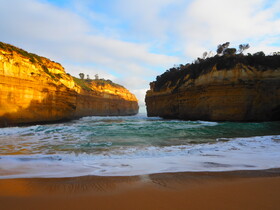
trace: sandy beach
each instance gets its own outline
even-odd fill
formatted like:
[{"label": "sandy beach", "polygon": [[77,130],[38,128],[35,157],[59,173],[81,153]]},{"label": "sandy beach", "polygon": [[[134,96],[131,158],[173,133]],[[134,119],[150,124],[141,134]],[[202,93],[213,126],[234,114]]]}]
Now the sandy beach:
[{"label": "sandy beach", "polygon": [[0,197],[1,209],[79,209],[247,209],[280,209],[280,169],[269,169],[271,170],[249,171],[219,172],[195,172],[167,173],[125,177],[105,177],[91,176],[68,178],[39,178],[17,179],[0,179]]}]

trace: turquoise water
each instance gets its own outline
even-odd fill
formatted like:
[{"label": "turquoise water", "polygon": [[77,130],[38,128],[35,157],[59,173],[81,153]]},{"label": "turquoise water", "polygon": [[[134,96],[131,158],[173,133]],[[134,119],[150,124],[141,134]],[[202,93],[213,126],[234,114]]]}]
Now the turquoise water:
[{"label": "turquoise water", "polygon": [[[140,114],[136,116],[122,117],[88,117],[65,123],[7,128],[0,129],[0,143],[1,147],[0,154],[0,177],[44,177],[92,175],[123,175],[140,174],[160,172],[208,170],[233,170],[246,168],[232,164],[230,158],[243,155],[246,160],[256,159],[247,163],[253,168],[260,168],[279,167],[276,162],[280,162],[280,136],[280,122],[246,123],[164,120],[160,118],[147,118],[145,114]],[[57,175],[56,166],[70,173],[63,173]],[[211,167],[205,163],[214,161],[217,167]],[[46,163],[50,169],[41,168],[39,162],[43,167]],[[219,164],[229,165],[227,167],[219,167]],[[150,166],[152,161],[155,161],[155,166]],[[84,173],[77,173],[77,170],[84,171]],[[262,155],[262,159],[254,157]],[[126,166],[131,166],[129,171]],[[207,156],[210,150],[211,155]]]}]

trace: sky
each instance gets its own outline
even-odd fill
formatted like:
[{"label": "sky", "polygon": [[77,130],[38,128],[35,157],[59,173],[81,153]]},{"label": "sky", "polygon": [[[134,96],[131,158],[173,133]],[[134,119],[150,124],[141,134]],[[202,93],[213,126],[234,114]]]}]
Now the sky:
[{"label": "sky", "polygon": [[96,73],[101,78],[109,79],[124,86],[137,96],[141,110],[145,110],[144,98],[150,82],[154,81],[156,77],[175,65],[190,63],[206,51],[215,53],[218,44],[230,42],[232,47],[236,47],[240,44],[249,43],[251,47],[246,51],[251,53],[263,51],[267,54],[280,51],[280,0],[146,0],[29,0],[0,0],[0,41],[8,43],[58,62],[64,66],[67,73],[77,77],[81,72],[93,78]]}]

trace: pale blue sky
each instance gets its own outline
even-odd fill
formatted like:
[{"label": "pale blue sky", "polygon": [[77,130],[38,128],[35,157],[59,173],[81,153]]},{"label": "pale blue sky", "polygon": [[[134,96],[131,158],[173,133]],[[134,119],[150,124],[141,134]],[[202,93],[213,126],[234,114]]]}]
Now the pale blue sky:
[{"label": "pale blue sky", "polygon": [[59,62],[65,67],[66,71],[77,77],[81,71],[93,77],[97,73],[102,77],[112,80],[123,85],[133,92],[139,99],[140,105],[144,105],[144,95],[149,86],[149,82],[154,81],[155,77],[176,64],[183,64],[191,62],[198,57],[205,51],[216,51],[216,45],[229,41],[232,47],[236,47],[242,43],[248,43],[252,46],[247,52],[256,52],[262,50],[267,53],[280,51],[280,0],[146,0],[42,0],[0,0],[0,41],[9,43]]}]

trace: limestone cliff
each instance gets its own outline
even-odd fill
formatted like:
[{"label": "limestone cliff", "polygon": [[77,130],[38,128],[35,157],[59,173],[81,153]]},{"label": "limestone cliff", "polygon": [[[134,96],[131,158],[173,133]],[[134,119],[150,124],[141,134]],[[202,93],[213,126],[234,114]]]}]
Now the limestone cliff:
[{"label": "limestone cliff", "polygon": [[72,119],[85,116],[96,115],[104,116],[107,115],[133,115],[138,113],[138,103],[136,97],[123,87],[106,80],[79,80],[66,73],[63,67],[59,64],[48,59],[25,51],[11,45],[5,44],[0,42],[0,127],[28,123],[47,122]]},{"label": "limestone cliff", "polygon": [[147,92],[145,101],[146,103],[148,116],[158,116],[166,118],[174,118],[188,120],[232,121],[261,121],[280,120],[280,55],[270,56],[254,56],[249,57],[241,55],[235,55],[235,56],[219,58],[211,58],[198,64],[190,64],[177,68],[173,68],[157,78],[157,81],[150,83],[151,88]]}]

